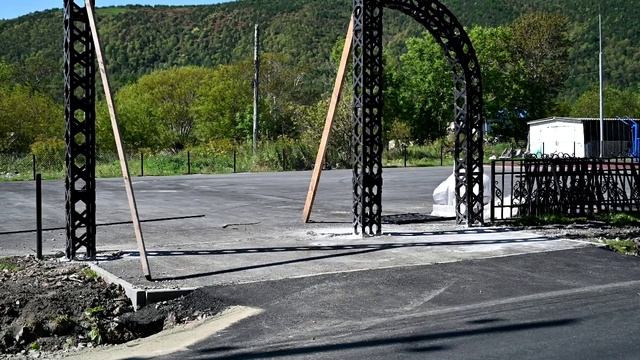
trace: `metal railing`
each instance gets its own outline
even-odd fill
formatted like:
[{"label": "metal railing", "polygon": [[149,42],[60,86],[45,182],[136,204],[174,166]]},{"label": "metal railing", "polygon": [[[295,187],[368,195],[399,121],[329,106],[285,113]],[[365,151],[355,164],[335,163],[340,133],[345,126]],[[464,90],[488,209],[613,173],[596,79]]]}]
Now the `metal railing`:
[{"label": "metal railing", "polygon": [[513,219],[525,216],[537,216],[550,214],[587,216],[598,213],[617,212],[640,212],[640,164],[637,159],[628,157],[612,158],[577,158],[566,155],[556,156],[530,157],[519,159],[503,159],[493,160],[491,164],[491,221]]}]

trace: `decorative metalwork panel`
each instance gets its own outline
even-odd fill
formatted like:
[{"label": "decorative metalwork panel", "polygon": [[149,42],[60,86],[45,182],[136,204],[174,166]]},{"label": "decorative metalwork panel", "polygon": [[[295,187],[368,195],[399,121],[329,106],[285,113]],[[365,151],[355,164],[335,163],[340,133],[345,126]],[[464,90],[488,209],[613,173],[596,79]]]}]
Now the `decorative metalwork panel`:
[{"label": "decorative metalwork panel", "polygon": [[353,45],[354,82],[353,131],[352,147],[353,157],[354,228],[356,233],[367,235],[377,235],[381,233],[381,200],[382,180],[381,167],[382,135],[381,131],[382,115],[382,11],[384,7],[400,11],[412,17],[424,26],[441,46],[453,72],[455,141],[456,219],[459,224],[466,222],[470,226],[484,224],[483,179],[483,112],[482,83],[479,63],[470,39],[462,26],[451,12],[437,0],[353,0],[355,23]]},{"label": "decorative metalwork panel", "polygon": [[77,252],[83,248],[85,258],[94,258],[96,253],[95,230],[95,75],[95,53],[86,8],[77,4],[74,0],[64,0],[64,64],[65,86],[64,90],[65,112],[66,172],[66,256],[70,259],[76,258]]},{"label": "decorative metalwork panel", "polygon": [[355,233],[369,236],[381,234],[382,148],[382,109],[383,105],[382,92],[382,19],[383,11],[379,0],[355,0],[354,5],[354,35],[353,39],[354,87],[353,131],[352,144],[354,157],[353,161],[354,227]]},{"label": "decorative metalwork panel", "polygon": [[567,155],[553,155],[555,156],[529,157],[524,159],[494,160],[492,165],[491,221],[513,219],[524,216],[538,216],[548,214],[571,215],[589,215],[600,213],[623,211],[632,212],[640,212],[640,164],[633,158],[577,158]]}]

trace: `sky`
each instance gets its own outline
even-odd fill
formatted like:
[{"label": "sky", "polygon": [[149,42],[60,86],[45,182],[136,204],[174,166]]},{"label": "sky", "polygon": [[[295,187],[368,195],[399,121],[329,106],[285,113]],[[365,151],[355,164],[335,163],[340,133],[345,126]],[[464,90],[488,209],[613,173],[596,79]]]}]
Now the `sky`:
[{"label": "sky", "polygon": [[[40,11],[55,8],[62,8],[63,4],[63,0],[0,0],[0,19],[10,19],[36,11]],[[137,4],[142,5],[193,5],[212,4],[224,2],[228,2],[231,0],[96,0],[96,6],[101,7],[119,5]],[[81,3],[85,0],[76,0],[77,3]]]}]

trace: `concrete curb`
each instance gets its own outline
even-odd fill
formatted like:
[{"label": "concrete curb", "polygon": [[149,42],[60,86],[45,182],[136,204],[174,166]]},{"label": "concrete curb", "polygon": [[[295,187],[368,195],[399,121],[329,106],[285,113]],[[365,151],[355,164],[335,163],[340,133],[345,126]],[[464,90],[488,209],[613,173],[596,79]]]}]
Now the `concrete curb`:
[{"label": "concrete curb", "polygon": [[133,306],[136,310],[145,305],[174,299],[192,292],[198,288],[196,287],[190,287],[170,289],[149,289],[137,287],[123,279],[100,267],[98,263],[92,262],[84,263],[94,271],[108,284],[117,284],[123,288],[127,297],[131,300]]}]

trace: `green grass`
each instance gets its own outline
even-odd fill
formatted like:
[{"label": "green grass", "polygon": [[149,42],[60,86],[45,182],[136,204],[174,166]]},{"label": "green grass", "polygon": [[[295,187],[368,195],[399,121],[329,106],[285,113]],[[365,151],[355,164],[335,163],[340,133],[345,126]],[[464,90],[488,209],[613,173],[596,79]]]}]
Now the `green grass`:
[{"label": "green grass", "polygon": [[525,216],[515,219],[513,225],[524,226],[558,225],[581,224],[585,224],[591,221],[601,221],[610,225],[622,227],[627,226],[640,226],[640,215],[622,212],[618,213],[611,213],[595,215],[590,217],[561,215],[553,214],[538,216]]},{"label": "green grass", "polygon": [[627,255],[638,255],[639,250],[634,241],[632,240],[608,240],[604,242],[608,248],[616,252]]},{"label": "green grass", "polygon": [[59,315],[54,318],[53,321],[57,326],[61,326],[67,324],[73,323],[73,321],[69,315],[63,314],[65,315]]},{"label": "green grass", "polygon": [[[311,144],[289,139],[261,143],[257,154],[253,154],[251,144],[241,144],[236,147],[236,172],[265,172],[299,170],[309,170],[313,167],[318,144]],[[233,144],[228,147],[210,149],[203,145],[190,150],[191,174],[217,174],[232,173],[234,169],[234,155]],[[187,150],[176,154],[168,153],[144,154],[144,176],[159,176],[182,175],[189,173]],[[18,181],[33,180],[33,163],[31,154],[23,156],[0,154],[0,181]],[[415,145],[407,148],[407,167],[429,167],[441,165],[442,140],[426,145]],[[64,161],[59,154],[45,159],[36,158],[36,171],[41,173],[44,180],[63,179],[65,175]],[[96,161],[96,177],[101,178],[121,177],[121,168],[116,153],[98,153]],[[402,149],[396,148],[383,153],[383,163],[385,167],[404,167],[404,155]],[[129,173],[133,176],[142,175],[140,152],[128,156]],[[508,144],[485,145],[485,162],[493,153],[500,153]],[[453,157],[446,149],[443,154],[442,166],[453,166]],[[348,162],[339,164],[340,168],[348,166]],[[348,159],[350,157],[343,154],[341,156]]]},{"label": "green grass", "polygon": [[17,265],[9,258],[0,258],[0,271],[4,271],[5,270],[10,271],[14,271],[17,269]]},{"label": "green grass", "polygon": [[87,268],[82,269],[82,271],[81,272],[84,277],[89,280],[95,280],[99,278],[99,277],[98,273],[93,270],[92,269],[87,267]]},{"label": "green grass", "polygon": [[532,226],[555,225],[585,224],[591,220],[586,217],[573,217],[564,215],[550,214],[539,216],[525,216],[515,219],[514,225],[521,226]]},{"label": "green grass", "polygon": [[612,225],[619,226],[635,226],[640,225],[640,216],[636,214],[624,213],[614,213],[608,214],[602,217],[602,220]]},{"label": "green grass", "polygon": [[102,335],[100,330],[98,326],[96,325],[94,325],[88,335],[89,335],[89,339],[94,343],[98,345],[100,345],[102,342]]},{"label": "green grass", "polygon": [[103,306],[101,305],[99,305],[94,307],[86,309],[85,311],[85,315],[88,317],[93,317],[104,312],[105,310]]}]

